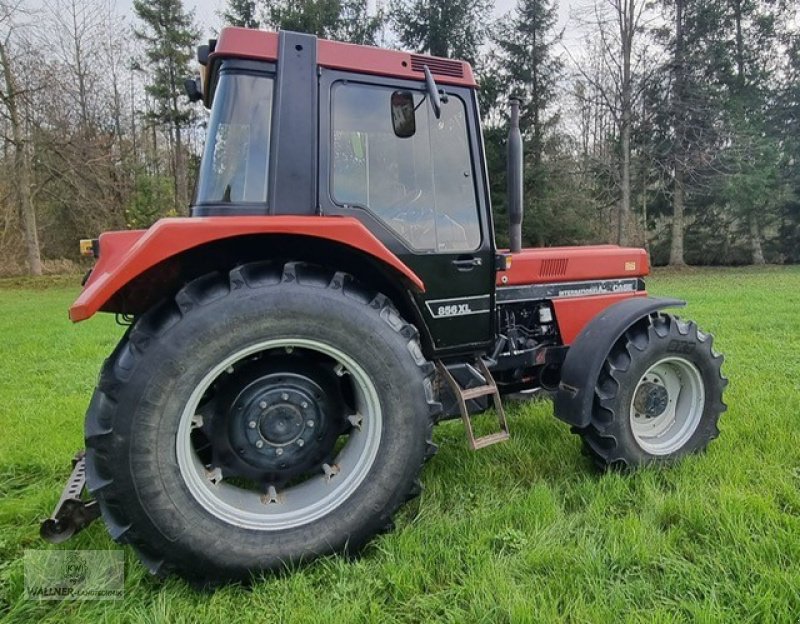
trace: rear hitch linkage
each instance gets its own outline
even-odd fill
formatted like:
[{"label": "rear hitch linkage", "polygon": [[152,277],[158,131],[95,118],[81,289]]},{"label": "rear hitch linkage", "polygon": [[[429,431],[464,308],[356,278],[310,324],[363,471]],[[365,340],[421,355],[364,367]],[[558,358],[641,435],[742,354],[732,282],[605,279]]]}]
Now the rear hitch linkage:
[{"label": "rear hitch linkage", "polygon": [[40,536],[46,541],[56,544],[64,542],[78,533],[100,516],[100,510],[96,500],[82,498],[86,485],[85,462],[85,450],[79,450],[72,461],[72,472],[64,488],[51,517],[43,521],[40,527]]}]

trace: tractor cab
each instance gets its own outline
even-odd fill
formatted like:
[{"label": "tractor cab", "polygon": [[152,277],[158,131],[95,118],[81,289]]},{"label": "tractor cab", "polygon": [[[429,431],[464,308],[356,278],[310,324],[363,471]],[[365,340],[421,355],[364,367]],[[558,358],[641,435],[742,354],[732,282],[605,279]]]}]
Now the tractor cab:
[{"label": "tractor cab", "polygon": [[192,215],[288,215],[346,216],[357,219],[425,283],[425,293],[415,297],[414,304],[425,318],[432,347],[440,351],[489,348],[493,340],[492,300],[494,280],[495,250],[482,149],[475,80],[468,63],[318,39],[311,35],[287,32],[273,33],[226,27],[217,40],[199,49],[199,59],[206,67],[199,93],[211,111],[207,138]]}]

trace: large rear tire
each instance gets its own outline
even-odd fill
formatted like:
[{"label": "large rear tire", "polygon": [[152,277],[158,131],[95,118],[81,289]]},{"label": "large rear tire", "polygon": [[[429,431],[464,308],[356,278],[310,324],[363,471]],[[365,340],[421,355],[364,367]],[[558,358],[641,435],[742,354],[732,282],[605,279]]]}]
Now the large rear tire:
[{"label": "large rear tire", "polygon": [[721,371],[723,356],[713,350],[713,337],[700,331],[694,322],[686,322],[668,314],[654,313],[634,324],[611,349],[596,384],[591,421],[587,427],[573,430],[582,437],[584,451],[600,467],[635,467],[648,464],[674,461],[688,454],[700,452],[719,435],[718,419],[727,408],[723,402],[723,392],[727,382]]},{"label": "large rear tire", "polygon": [[420,491],[418,476],[424,460],[435,449],[430,440],[432,423],[441,406],[432,399],[433,366],[422,356],[415,328],[403,320],[384,295],[370,295],[349,276],[298,263],[244,265],[225,276],[209,275],[188,284],[175,298],[139,318],[106,362],[86,417],[87,487],[97,498],[112,538],[132,545],[153,574],[172,572],[202,583],[247,579],[259,571],[275,570],[329,553],[356,550],[388,526],[397,507]]}]

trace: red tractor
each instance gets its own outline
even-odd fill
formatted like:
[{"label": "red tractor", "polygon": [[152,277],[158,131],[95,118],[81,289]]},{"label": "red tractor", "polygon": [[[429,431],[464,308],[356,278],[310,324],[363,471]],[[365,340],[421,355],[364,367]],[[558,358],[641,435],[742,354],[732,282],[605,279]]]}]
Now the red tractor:
[{"label": "red tractor", "polygon": [[[662,309],[684,305],[680,300],[648,298],[643,279],[649,269],[645,250],[607,245],[521,250],[522,158],[517,106],[512,102],[508,165],[511,250],[495,248],[475,81],[470,66],[464,62],[323,40],[304,34],[228,28],[197,53],[204,70],[202,85],[188,81],[189,95],[212,109],[191,217],[163,219],[147,230],[104,233],[88,245],[97,261],[69,315],[73,322],[84,321],[99,311],[115,313],[128,330],[104,364],[85,419],[86,454],[81,453],[54,516],[43,525],[41,534],[52,541],[64,540],[101,514],[114,540],[131,545],[153,573],[175,573],[200,582],[240,579],[333,552],[353,551],[390,526],[398,507],[420,493],[419,472],[436,449],[430,438],[435,422],[460,416],[474,450],[509,438],[501,396],[552,392],[556,417],[569,424],[597,465],[630,467],[668,462],[703,449],[717,434],[725,382],[711,336]],[[475,438],[470,418],[491,404],[499,420],[498,433]]]}]

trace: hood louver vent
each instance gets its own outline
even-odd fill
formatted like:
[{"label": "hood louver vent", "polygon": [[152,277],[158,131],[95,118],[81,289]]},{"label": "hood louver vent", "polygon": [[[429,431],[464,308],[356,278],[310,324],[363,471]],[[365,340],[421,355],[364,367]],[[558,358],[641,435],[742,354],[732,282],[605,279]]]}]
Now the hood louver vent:
[{"label": "hood louver vent", "polygon": [[567,271],[568,259],[564,258],[560,258],[556,259],[544,259],[541,264],[539,273],[540,277],[556,277],[564,275]]},{"label": "hood louver vent", "polygon": [[411,66],[413,71],[423,72],[423,66],[427,65],[432,74],[459,78],[463,78],[464,74],[462,62],[456,61],[415,55],[411,55]]}]

